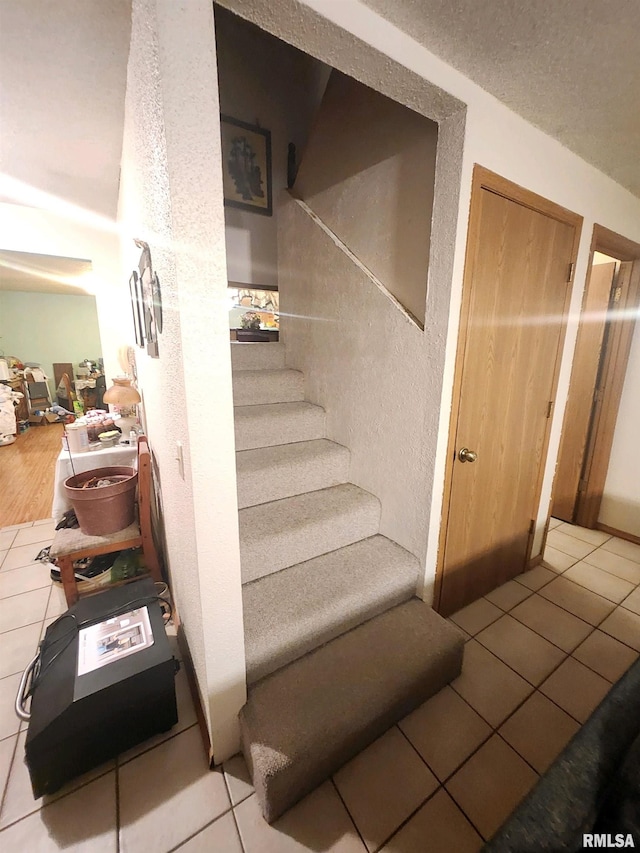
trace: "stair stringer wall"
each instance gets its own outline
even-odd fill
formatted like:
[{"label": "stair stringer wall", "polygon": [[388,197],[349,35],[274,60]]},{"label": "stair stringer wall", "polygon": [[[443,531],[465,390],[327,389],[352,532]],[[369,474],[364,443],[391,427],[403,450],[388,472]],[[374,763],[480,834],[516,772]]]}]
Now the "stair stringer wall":
[{"label": "stair stringer wall", "polygon": [[351,449],[350,481],[380,498],[382,508],[380,532],[409,551],[425,564],[429,513],[434,472],[450,279],[444,282],[445,294],[440,294],[442,316],[432,317],[426,331],[420,330],[291,197],[283,205],[280,221],[279,255],[282,338],[286,345],[287,366],[304,371],[306,380],[306,399],[326,408],[327,437]]}]

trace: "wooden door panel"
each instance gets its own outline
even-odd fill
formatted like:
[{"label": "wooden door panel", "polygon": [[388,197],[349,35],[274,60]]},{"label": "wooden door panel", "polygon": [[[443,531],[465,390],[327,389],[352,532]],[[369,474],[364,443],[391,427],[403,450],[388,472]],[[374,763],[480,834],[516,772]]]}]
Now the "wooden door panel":
[{"label": "wooden door panel", "polygon": [[548,424],[549,401],[553,399],[553,380],[563,324],[575,228],[483,188],[481,194],[478,231],[475,243],[467,325],[455,446],[457,454],[463,446],[477,452],[477,462],[453,462],[440,611],[450,613],[524,570]]},{"label": "wooden door panel", "polygon": [[590,273],[589,282],[583,305],[571,376],[569,394],[563,424],[558,463],[554,484],[552,511],[553,516],[569,522],[574,521],[579,486],[587,443],[607,317],[607,312],[616,264],[612,262],[593,266]]}]

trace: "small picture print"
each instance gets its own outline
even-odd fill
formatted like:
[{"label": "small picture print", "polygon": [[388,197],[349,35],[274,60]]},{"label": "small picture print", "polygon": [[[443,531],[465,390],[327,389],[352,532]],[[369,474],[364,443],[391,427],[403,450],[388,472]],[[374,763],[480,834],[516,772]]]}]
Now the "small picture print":
[{"label": "small picture print", "polygon": [[266,215],[272,215],[271,163],[271,136],[268,130],[225,116],[221,116],[222,161],[224,196],[225,205]]}]

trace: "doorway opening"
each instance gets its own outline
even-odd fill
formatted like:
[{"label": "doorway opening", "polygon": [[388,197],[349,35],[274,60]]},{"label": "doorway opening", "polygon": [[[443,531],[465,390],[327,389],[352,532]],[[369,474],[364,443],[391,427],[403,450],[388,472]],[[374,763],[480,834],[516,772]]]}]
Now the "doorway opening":
[{"label": "doorway opening", "polygon": [[625,488],[625,480],[634,477],[623,460],[623,451],[614,454],[614,435],[626,377],[640,295],[640,245],[596,224],[592,237],[590,266],[584,297],[561,439],[559,458],[554,485],[551,516],[588,528],[597,528],[634,541],[640,541],[640,508],[637,497],[633,500],[634,487]]}]

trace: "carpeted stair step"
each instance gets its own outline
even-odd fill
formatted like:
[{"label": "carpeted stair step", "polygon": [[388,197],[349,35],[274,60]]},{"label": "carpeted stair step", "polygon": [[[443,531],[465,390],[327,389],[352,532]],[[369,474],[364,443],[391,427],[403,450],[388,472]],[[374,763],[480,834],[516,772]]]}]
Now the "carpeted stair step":
[{"label": "carpeted stair step", "polygon": [[348,483],[239,510],[240,549],[243,584],[376,534],[379,528],[380,504],[376,497],[352,484]]},{"label": "carpeted stair step", "polygon": [[247,702],[240,714],[243,750],[266,821],[272,822],[400,719],[457,677],[461,669],[464,642],[460,633],[422,601],[414,598],[362,624],[250,687]]},{"label": "carpeted stair step", "polygon": [[294,370],[281,369],[279,370],[244,370],[233,374],[233,396],[234,406],[242,406],[301,401],[304,399],[304,377],[302,372]]},{"label": "carpeted stair step", "polygon": [[239,509],[344,483],[348,480],[350,454],[346,447],[325,439],[307,441],[237,452],[236,459]]},{"label": "carpeted stair step", "polygon": [[249,449],[266,447],[323,438],[325,434],[325,411],[320,407],[307,402],[293,402],[262,405],[238,406],[234,409],[236,450],[241,451]]},{"label": "carpeted stair step", "polygon": [[277,342],[262,343],[242,342],[231,342],[231,359],[233,371],[267,369],[280,369],[285,367],[285,349],[284,344]]},{"label": "carpeted stair step", "polygon": [[243,596],[247,681],[253,683],[351,629],[415,595],[419,566],[416,558],[397,544],[380,535],[376,535],[244,585]]}]

